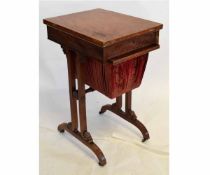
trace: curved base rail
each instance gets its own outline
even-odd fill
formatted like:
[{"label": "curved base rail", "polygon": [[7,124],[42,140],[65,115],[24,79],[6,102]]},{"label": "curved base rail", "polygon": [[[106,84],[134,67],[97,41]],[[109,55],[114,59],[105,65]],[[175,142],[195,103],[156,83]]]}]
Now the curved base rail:
[{"label": "curved base rail", "polygon": [[90,149],[97,157],[99,161],[99,165],[102,166],[104,166],[106,163],[106,159],[103,153],[99,147],[94,143],[91,136],[89,132],[86,132],[86,136],[77,130],[72,131],[72,127],[71,123],[63,123],[58,126],[58,131],[62,133],[66,131],[72,135],[80,141]]},{"label": "curved base rail", "polygon": [[146,128],[137,118],[135,113],[133,112],[135,111],[129,110],[131,111],[127,112],[122,111],[121,107],[120,107],[115,103],[111,105],[109,104],[102,106],[101,110],[100,110],[99,114],[102,114],[108,110],[114,113],[125,120],[137,127],[141,132],[143,136],[142,142],[144,142],[150,138],[149,134]]}]

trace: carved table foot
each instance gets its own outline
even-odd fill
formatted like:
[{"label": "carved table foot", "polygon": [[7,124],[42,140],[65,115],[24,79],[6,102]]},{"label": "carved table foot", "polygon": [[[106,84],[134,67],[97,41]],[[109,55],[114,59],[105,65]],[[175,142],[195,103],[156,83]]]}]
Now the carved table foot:
[{"label": "carved table foot", "polygon": [[79,132],[78,130],[74,130],[73,132],[71,123],[63,123],[58,126],[58,131],[62,133],[65,131],[66,131],[72,135],[80,141],[85,145],[91,150],[92,150],[97,157],[99,161],[99,165],[102,166],[104,166],[106,163],[106,159],[99,147],[94,143],[92,138],[89,132],[87,131],[86,131],[83,133]]},{"label": "carved table foot", "polygon": [[112,106],[113,105],[108,104],[103,106],[102,105],[100,112],[99,110],[99,114],[102,114],[108,110],[110,110]]},{"label": "carved table foot", "polygon": [[101,114],[107,111],[108,110],[114,113],[125,120],[137,127],[141,132],[143,136],[142,142],[144,142],[150,138],[149,134],[146,128],[137,118],[135,112],[131,110],[127,112],[122,111],[121,107],[118,107],[115,102],[114,104],[110,105],[109,104],[107,105],[102,106],[101,110],[100,110],[99,114]]}]

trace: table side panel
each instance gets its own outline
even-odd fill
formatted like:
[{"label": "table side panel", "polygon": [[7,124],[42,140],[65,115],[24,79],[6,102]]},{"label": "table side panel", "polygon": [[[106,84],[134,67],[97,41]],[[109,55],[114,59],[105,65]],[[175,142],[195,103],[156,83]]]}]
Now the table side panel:
[{"label": "table side panel", "polygon": [[69,48],[80,53],[81,55],[90,56],[97,59],[102,60],[103,58],[103,48],[100,47],[93,44],[89,42],[76,37],[59,30],[49,26],[47,26],[48,38],[49,39],[61,45]]}]

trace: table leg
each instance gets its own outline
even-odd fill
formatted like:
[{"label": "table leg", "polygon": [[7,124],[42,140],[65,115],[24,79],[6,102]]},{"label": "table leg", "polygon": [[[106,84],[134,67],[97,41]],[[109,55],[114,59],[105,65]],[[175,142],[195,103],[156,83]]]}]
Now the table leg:
[{"label": "table leg", "polygon": [[[86,109],[85,94],[85,90],[84,75],[82,66],[83,66],[82,60],[78,54],[72,53],[66,49],[64,49],[64,52],[67,56],[68,63],[69,79],[69,86],[70,100],[71,108],[72,122],[68,123],[63,123],[58,126],[58,131],[62,132],[66,131],[71,134],[85,145],[94,152],[97,157],[99,161],[99,165],[103,166],[107,163],[105,157],[99,147],[94,143],[92,138],[90,134],[87,130]],[[77,107],[76,98],[79,102],[79,107],[80,127],[80,131],[78,131]],[[76,91],[75,80],[75,73],[77,74],[78,84],[78,91]],[[73,95],[73,91],[79,93],[75,96],[79,97],[77,98]],[[75,65],[73,64],[76,64],[76,72],[75,69]]]},{"label": "table leg", "polygon": [[131,100],[132,96],[131,98],[132,92],[130,91],[126,93],[125,96],[125,111],[126,113],[130,113],[131,111]]},{"label": "table leg", "polygon": [[79,108],[80,126],[80,128],[83,139],[89,142],[91,142],[93,141],[91,136],[89,132],[87,131],[87,127],[86,110],[86,105],[85,90],[84,75],[82,66],[83,66],[82,60],[81,59],[79,55],[77,55],[76,62],[76,69],[78,81],[78,92]]},{"label": "table leg", "polygon": [[[68,75],[69,93],[70,105],[71,113],[71,117],[72,129],[73,131],[77,131],[78,127],[78,123],[77,108],[77,104],[76,99],[73,94],[73,93],[76,89],[76,85],[75,80],[76,80],[75,67],[75,54],[68,49],[67,49],[63,47],[62,46],[64,54],[66,54],[68,70]],[[60,130],[60,132],[64,132],[64,130],[59,127],[58,127]]]},{"label": "table leg", "polygon": [[[75,82],[76,78],[75,73],[75,61],[74,63],[75,58],[75,54],[68,52],[67,53],[66,55],[67,57],[68,72],[69,86],[70,103],[71,112],[72,128],[73,130],[77,130],[78,128],[78,123],[77,108],[77,104],[76,99],[73,95],[73,91],[77,90],[76,89],[76,85]],[[72,58],[71,56],[72,54]]]},{"label": "table leg", "polygon": [[122,105],[122,96],[120,96],[116,98],[116,103],[117,107],[121,109]]},{"label": "table leg", "polygon": [[125,120],[137,127],[141,132],[143,136],[142,142],[143,142],[149,139],[149,134],[145,126],[138,120],[136,115],[134,111],[132,111],[131,104],[131,100],[132,92],[130,91],[125,94],[125,112],[121,109],[122,105],[122,96],[117,97],[116,99],[116,103],[113,103],[111,106],[110,104],[102,106],[101,110],[100,110],[99,114],[105,113],[107,109],[108,110],[114,113]]}]

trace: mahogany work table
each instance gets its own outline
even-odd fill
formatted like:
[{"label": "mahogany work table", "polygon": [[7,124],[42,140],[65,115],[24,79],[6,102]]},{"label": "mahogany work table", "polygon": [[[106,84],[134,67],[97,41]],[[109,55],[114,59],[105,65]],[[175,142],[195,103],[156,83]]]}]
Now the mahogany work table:
[{"label": "mahogany work table", "polygon": [[[60,44],[67,58],[69,85],[71,116],[71,122],[67,123],[63,123],[58,126],[58,130],[61,132],[67,131],[93,151],[97,157],[101,166],[106,165],[106,160],[104,155],[98,146],[94,143],[90,133],[87,131],[86,106],[85,94],[96,90],[110,98],[116,98],[116,102],[112,104],[103,105],[99,113],[101,114],[108,110],[116,114],[138,128],[143,136],[143,142],[149,139],[149,134],[146,128],[138,119],[131,107],[132,90],[140,86],[148,59],[149,52],[159,48],[159,31],[163,26],[162,24],[102,9],[95,9],[46,19],[42,20],[47,26],[48,39]],[[125,111],[122,110],[122,96],[125,92]],[[79,114],[77,111],[77,99],[79,107]],[[89,89],[85,89],[85,84],[89,85]],[[76,89],[76,79],[79,81]],[[80,132],[77,126],[80,125]]]}]

